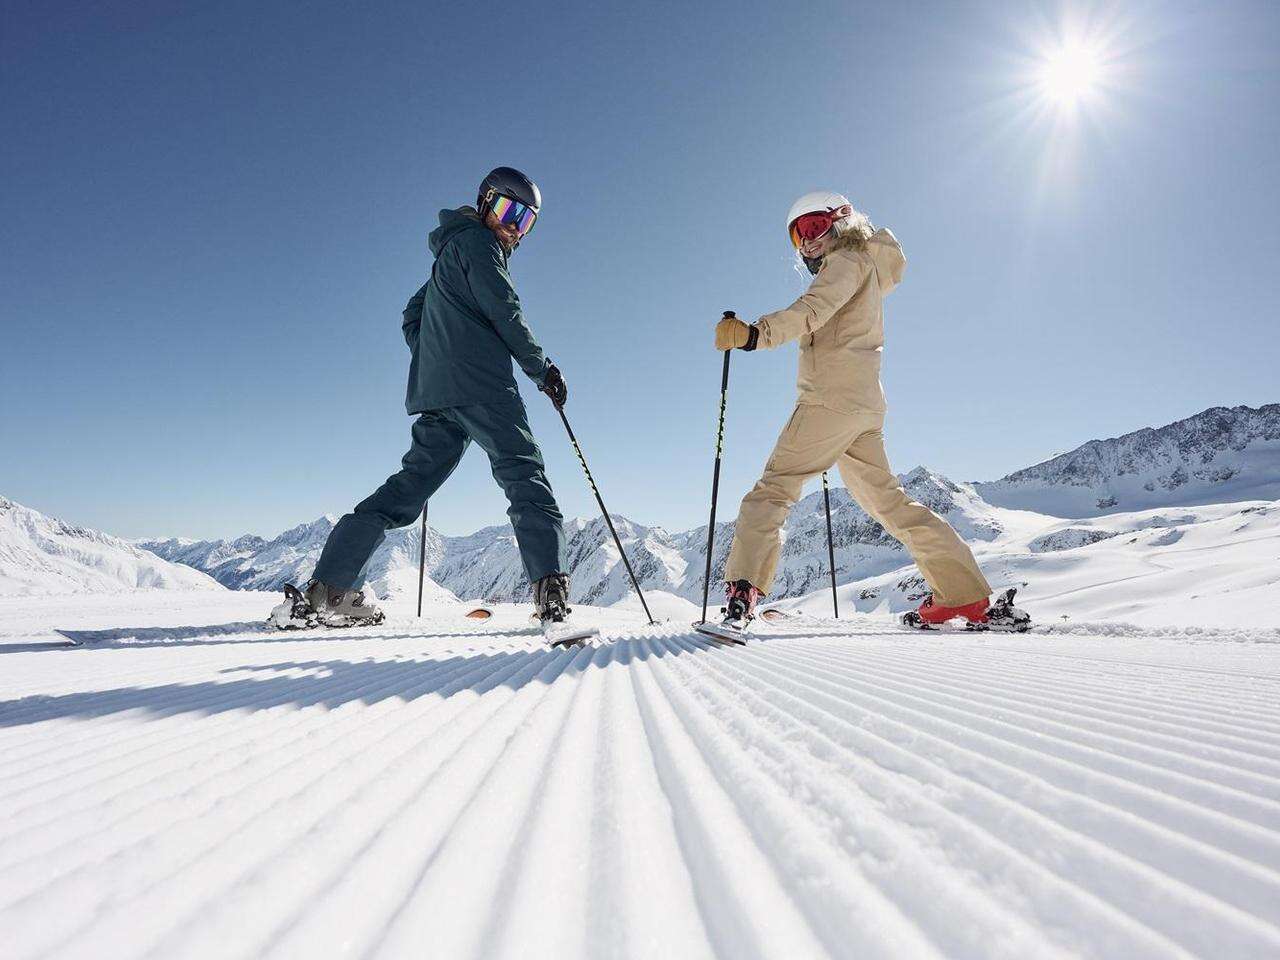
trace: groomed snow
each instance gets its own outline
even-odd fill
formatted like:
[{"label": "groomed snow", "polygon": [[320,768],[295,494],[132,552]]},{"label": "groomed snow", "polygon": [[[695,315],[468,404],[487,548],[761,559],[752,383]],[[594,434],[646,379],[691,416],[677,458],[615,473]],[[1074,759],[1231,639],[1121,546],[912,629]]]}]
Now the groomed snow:
[{"label": "groomed snow", "polygon": [[362,631],[264,633],[257,624],[277,598],[260,593],[167,593],[0,602],[0,952],[5,958],[398,957],[484,958],[1267,957],[1280,956],[1280,631],[1222,632],[1209,639],[1112,629],[1022,636],[905,633],[880,616],[771,625],[747,648],[717,649],[688,630],[688,602],[667,596],[656,604],[680,619],[648,628],[631,609],[582,610],[609,630],[587,649],[549,652],[529,625],[527,607],[505,607],[478,628],[441,603],[416,621],[411,597],[397,602],[389,623]]}]

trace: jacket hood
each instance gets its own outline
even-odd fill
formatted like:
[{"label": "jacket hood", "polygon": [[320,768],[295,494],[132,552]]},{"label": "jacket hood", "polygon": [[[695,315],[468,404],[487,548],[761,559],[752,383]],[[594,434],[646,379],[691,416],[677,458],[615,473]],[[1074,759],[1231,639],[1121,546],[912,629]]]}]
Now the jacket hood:
[{"label": "jacket hood", "polygon": [[906,259],[899,242],[888,228],[879,228],[866,242],[866,250],[876,265],[879,286],[882,295],[890,293],[901,281],[905,271]]},{"label": "jacket hood", "polygon": [[438,257],[448,242],[463,232],[470,230],[488,230],[481,221],[478,213],[473,207],[465,206],[457,209],[444,209],[439,212],[439,226],[430,232],[428,239],[428,245],[433,255]]}]

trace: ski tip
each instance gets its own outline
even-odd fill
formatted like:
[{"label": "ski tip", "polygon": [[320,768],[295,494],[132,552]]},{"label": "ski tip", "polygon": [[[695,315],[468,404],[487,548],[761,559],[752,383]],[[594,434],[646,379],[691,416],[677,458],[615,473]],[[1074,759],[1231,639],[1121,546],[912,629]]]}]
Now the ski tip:
[{"label": "ski tip", "polygon": [[725,628],[718,624],[707,622],[695,621],[692,625],[695,632],[719,642],[735,645],[746,645],[747,637],[743,634],[730,628]]},{"label": "ski tip", "polygon": [[587,641],[599,636],[599,629],[594,627],[584,627],[560,633],[553,632],[544,634],[549,645],[554,649],[559,649],[584,646]]}]

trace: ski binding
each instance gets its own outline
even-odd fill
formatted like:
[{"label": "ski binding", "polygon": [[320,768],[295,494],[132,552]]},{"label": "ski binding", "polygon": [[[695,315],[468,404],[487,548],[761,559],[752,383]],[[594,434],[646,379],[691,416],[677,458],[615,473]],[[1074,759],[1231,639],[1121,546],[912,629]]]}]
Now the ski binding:
[{"label": "ski binding", "polygon": [[284,584],[285,600],[273,608],[267,619],[267,624],[281,630],[310,629],[319,625],[319,618],[300,590],[291,584]]}]

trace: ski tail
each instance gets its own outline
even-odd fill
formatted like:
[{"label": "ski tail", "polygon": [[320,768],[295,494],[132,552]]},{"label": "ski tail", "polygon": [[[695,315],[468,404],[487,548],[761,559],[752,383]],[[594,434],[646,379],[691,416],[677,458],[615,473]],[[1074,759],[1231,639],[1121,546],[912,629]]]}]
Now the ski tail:
[{"label": "ski tail", "polygon": [[569,622],[544,623],[543,630],[544,637],[552,648],[563,648],[584,646],[585,642],[599,635],[599,628],[592,626],[576,624]]}]

